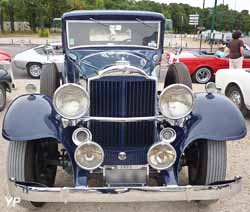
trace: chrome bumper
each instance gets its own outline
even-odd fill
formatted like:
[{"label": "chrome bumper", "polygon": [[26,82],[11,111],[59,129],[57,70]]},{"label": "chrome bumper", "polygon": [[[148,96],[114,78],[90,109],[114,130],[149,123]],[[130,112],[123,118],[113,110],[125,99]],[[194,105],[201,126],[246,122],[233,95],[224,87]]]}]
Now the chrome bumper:
[{"label": "chrome bumper", "polygon": [[20,197],[21,199],[36,202],[65,202],[63,203],[72,202],[146,202],[169,201],[182,201],[205,200],[214,200],[231,196],[241,191],[241,177],[237,177],[233,180],[223,182],[217,185],[201,186],[181,186],[145,187],[81,187],[46,187],[28,186],[23,183],[18,183],[11,180],[9,182],[9,192],[12,197]]}]

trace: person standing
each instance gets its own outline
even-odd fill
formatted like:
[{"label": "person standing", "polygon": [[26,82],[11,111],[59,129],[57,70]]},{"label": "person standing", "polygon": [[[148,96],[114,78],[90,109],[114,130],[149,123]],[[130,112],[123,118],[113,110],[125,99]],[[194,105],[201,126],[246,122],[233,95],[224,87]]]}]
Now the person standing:
[{"label": "person standing", "polygon": [[232,34],[233,40],[229,43],[228,47],[229,51],[229,68],[232,69],[241,69],[243,65],[244,53],[244,44],[242,40],[240,40],[241,34],[241,32],[239,31],[237,31]]}]

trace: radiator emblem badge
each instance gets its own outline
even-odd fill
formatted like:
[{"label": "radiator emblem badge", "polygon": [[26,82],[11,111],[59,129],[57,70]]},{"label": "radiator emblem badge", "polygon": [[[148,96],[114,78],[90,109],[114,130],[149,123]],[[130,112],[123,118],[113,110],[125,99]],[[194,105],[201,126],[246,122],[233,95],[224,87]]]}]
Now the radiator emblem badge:
[{"label": "radiator emblem badge", "polygon": [[118,155],[118,159],[122,161],[126,160],[127,158],[127,154],[124,152],[120,152]]}]

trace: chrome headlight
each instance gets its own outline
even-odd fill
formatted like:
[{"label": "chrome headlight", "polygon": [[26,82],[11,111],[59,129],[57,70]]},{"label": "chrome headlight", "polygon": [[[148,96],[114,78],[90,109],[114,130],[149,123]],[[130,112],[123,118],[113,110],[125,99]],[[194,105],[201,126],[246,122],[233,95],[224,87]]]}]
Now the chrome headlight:
[{"label": "chrome headlight", "polygon": [[161,113],[166,117],[172,119],[179,119],[183,118],[189,114],[192,110],[193,109],[194,95],[191,89],[185,85],[181,84],[175,84],[167,87],[163,90],[160,96],[160,103],[159,101],[160,109]]},{"label": "chrome headlight", "polygon": [[147,156],[148,162],[151,167],[158,170],[162,170],[166,169],[170,167],[175,163],[176,159],[176,152],[173,146],[168,143],[164,142],[160,142],[155,144],[149,149]]},{"label": "chrome headlight", "polygon": [[90,142],[86,142],[80,145],[76,148],[74,156],[76,161],[77,165],[83,169],[88,170],[93,170],[97,168],[103,163],[104,159],[104,152],[101,146],[95,142],[89,141]]},{"label": "chrome headlight", "polygon": [[71,83],[64,85],[60,87],[55,91],[53,99],[53,103],[54,107],[58,114],[60,114],[63,118],[70,119],[77,119],[85,115],[88,110],[89,106],[89,96],[85,89],[79,85]]}]

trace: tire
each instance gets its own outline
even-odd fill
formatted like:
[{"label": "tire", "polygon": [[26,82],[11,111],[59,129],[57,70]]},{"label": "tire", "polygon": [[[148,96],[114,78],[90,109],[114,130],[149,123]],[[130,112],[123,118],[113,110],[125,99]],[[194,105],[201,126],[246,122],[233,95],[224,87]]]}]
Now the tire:
[{"label": "tire", "polygon": [[[45,165],[41,159],[38,155],[44,152],[44,144],[49,145],[46,152],[48,157],[54,159],[54,157],[58,157],[57,149],[58,145],[54,140],[53,142],[49,141],[46,143],[46,141],[21,141],[23,142],[10,141],[8,151],[8,166],[7,164],[8,179],[13,178],[17,181],[22,182],[33,182],[45,185],[46,186],[52,187],[54,184],[56,174],[57,166],[55,165]],[[33,209],[41,207],[46,203],[38,202],[33,202],[22,200],[19,204],[20,206],[26,208]],[[42,172],[44,165],[48,169],[47,175]]]},{"label": "tire", "polygon": [[226,141],[202,140],[194,142],[189,148],[187,152],[187,159],[189,178],[189,185],[208,185],[212,184],[216,182],[220,182],[225,180],[226,172],[227,158],[227,154]]},{"label": "tire", "polygon": [[38,63],[29,63],[27,66],[27,71],[30,77],[34,79],[39,79],[41,75],[42,69],[42,64]]},{"label": "tire", "polygon": [[249,110],[247,109],[245,105],[244,98],[240,89],[237,85],[230,85],[226,90],[226,95],[236,106],[237,107],[238,107],[244,116],[248,115],[249,114]]},{"label": "tire", "polygon": [[164,88],[170,85],[178,83],[183,84],[187,86],[192,89],[192,83],[190,75],[188,70],[186,66],[182,63],[175,63],[170,65],[165,78]]},{"label": "tire", "polygon": [[6,89],[4,85],[2,84],[0,84],[0,112],[4,110],[6,103]]},{"label": "tire", "polygon": [[200,68],[193,73],[192,78],[192,79],[194,83],[205,84],[211,81],[212,81],[213,75],[211,69],[207,67],[202,67]]},{"label": "tire", "polygon": [[60,85],[60,80],[59,73],[55,64],[46,64],[42,66],[44,67],[43,68],[40,80],[40,93],[48,96],[53,97],[53,95],[55,91]]}]

